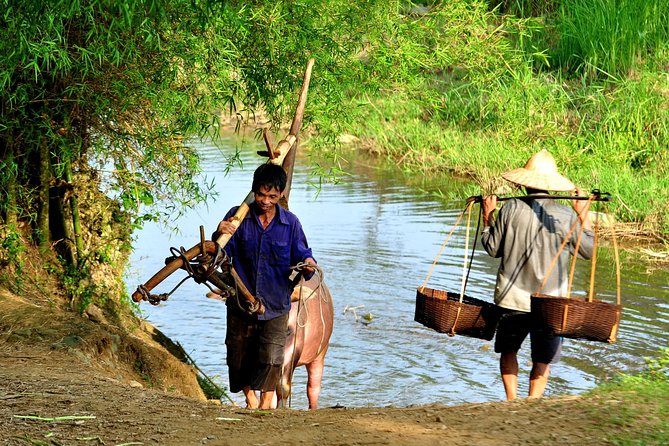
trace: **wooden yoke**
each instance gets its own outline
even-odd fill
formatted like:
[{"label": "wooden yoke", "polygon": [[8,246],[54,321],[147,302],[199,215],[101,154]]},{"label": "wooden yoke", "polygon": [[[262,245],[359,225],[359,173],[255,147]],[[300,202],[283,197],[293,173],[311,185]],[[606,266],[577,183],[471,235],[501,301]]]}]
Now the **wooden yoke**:
[{"label": "wooden yoke", "polygon": [[[302,86],[289,134],[277,144],[276,148],[272,149],[268,146],[269,158],[268,162],[282,165],[287,155],[295,145],[303,117],[311,74],[315,59],[309,59],[305,72]],[[168,263],[144,284],[139,286],[132,296],[133,302],[139,302],[147,299],[148,293],[174,272],[184,266],[184,258],[178,257]],[[204,255],[215,251],[217,245],[223,248],[231,238],[233,234],[222,234],[215,242],[209,241],[199,243],[186,251],[183,256],[188,262],[199,255]],[[254,193],[250,192],[241,204],[233,217],[233,224],[236,230],[250,210],[250,206],[255,200]],[[257,305],[255,297],[239,282],[242,295],[253,305]],[[233,270],[233,277],[237,274]],[[269,139],[265,138],[266,144]]]}]

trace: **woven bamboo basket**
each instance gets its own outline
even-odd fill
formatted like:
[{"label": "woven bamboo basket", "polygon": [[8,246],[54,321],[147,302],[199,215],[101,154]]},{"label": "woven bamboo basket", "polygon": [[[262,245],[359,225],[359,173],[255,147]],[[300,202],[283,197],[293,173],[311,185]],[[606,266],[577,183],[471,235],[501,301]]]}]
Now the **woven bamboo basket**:
[{"label": "woven bamboo basket", "polygon": [[494,336],[498,320],[498,313],[497,308],[494,304],[464,295],[461,303],[460,294],[423,287],[417,289],[416,299],[415,316],[414,320],[427,327],[442,333],[446,333],[452,336],[456,334],[487,340],[491,340]]},{"label": "woven bamboo basket", "polygon": [[[468,262],[467,254],[469,243],[469,233],[472,207],[475,202],[471,196],[465,208],[456,221],[438,253],[422,286],[417,289],[415,313],[414,320],[431,329],[453,336],[457,334],[487,340],[491,340],[494,336],[498,320],[498,311],[495,305],[466,295],[465,291],[472,262]],[[462,277],[460,293],[454,293],[425,287],[435,266],[442,252],[456,228],[465,214],[468,215],[465,240]]]},{"label": "woven bamboo basket", "polygon": [[623,305],[607,303],[599,300],[588,300],[583,298],[550,296],[542,294],[533,294],[531,298],[531,311],[536,317],[549,331],[558,336],[604,342],[615,343],[618,331]]},{"label": "woven bamboo basket", "polygon": [[[572,284],[577,256],[572,256],[572,262],[569,274],[569,282],[566,296],[553,296],[540,293],[570,235],[577,225],[578,219],[573,223],[550,267],[540,288],[531,295],[531,311],[538,323],[542,325],[555,335],[570,338],[612,343],[616,342],[622,311],[620,287],[620,263],[615,232],[612,238],[613,242],[616,274],[616,304],[609,303],[594,299],[594,289],[599,229],[599,214],[598,212],[594,230],[594,249],[591,261],[589,290],[587,298],[576,298],[571,296]],[[573,252],[578,252],[583,232],[582,226]],[[594,199],[596,195],[591,195],[589,202]]]}]

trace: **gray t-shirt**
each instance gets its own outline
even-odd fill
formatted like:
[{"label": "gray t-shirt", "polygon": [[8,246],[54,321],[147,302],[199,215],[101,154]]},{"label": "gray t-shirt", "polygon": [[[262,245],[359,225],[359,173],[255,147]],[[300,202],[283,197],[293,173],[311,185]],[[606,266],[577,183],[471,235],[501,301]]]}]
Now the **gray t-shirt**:
[{"label": "gray t-shirt", "polygon": [[[572,225],[578,218],[574,210],[551,199],[513,199],[502,206],[492,227],[484,228],[482,236],[482,244],[489,255],[501,259],[497,277],[494,302],[502,308],[530,312],[531,294],[537,292]],[[581,228],[579,220],[575,228],[540,293],[555,296],[566,296],[571,255],[574,251]],[[594,249],[594,233],[590,230],[584,230],[579,247],[579,256],[588,259],[592,257]]]}]

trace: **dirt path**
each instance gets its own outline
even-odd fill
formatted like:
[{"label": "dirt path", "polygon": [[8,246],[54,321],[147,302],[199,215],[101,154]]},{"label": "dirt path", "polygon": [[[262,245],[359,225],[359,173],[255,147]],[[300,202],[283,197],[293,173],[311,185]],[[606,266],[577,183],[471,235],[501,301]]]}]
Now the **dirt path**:
[{"label": "dirt path", "polygon": [[[130,329],[121,329],[116,324],[96,322],[67,311],[59,311],[50,303],[16,296],[0,288],[0,445],[66,446],[89,445],[320,445],[539,445],[605,445],[607,437],[629,430],[629,423],[611,423],[611,414],[637,413],[634,427],[642,429],[649,406],[645,403],[634,403],[622,395],[599,397],[565,397],[454,406],[429,405],[404,408],[325,408],[314,411],[295,410],[255,411],[207,402],[197,383],[195,370],[176,359],[173,344],[149,324],[129,325]],[[598,420],[604,420],[608,432],[603,432]]]},{"label": "dirt path", "polygon": [[28,352],[11,344],[0,345],[0,438],[3,445],[196,445],[200,444],[223,445],[305,445],[445,445],[558,444],[589,445],[606,444],[591,415],[614,410],[621,402],[569,397],[529,401],[472,404],[453,407],[435,405],[404,408],[326,408],[315,411],[282,410],[263,412],[219,405],[145,388],[137,382],[123,383],[100,373],[100,369],[64,352],[31,348]]}]

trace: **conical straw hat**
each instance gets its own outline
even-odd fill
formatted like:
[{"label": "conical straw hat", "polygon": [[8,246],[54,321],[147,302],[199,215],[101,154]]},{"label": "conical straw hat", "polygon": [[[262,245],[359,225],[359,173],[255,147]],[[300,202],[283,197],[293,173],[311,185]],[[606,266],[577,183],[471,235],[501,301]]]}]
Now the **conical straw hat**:
[{"label": "conical straw hat", "polygon": [[548,191],[570,191],[575,189],[575,185],[569,180],[558,173],[556,162],[551,154],[544,149],[532,156],[523,168],[515,169],[502,174],[503,178],[513,183],[533,189]]}]

